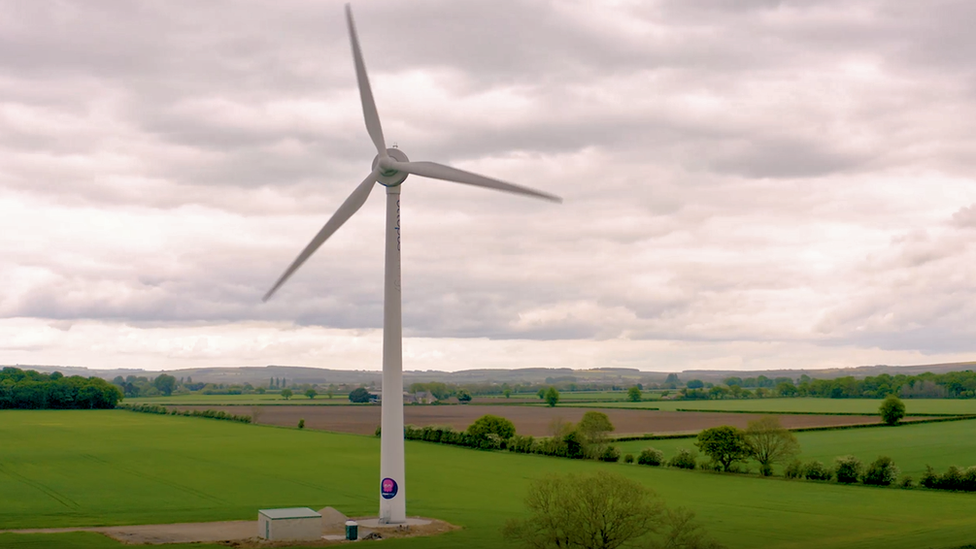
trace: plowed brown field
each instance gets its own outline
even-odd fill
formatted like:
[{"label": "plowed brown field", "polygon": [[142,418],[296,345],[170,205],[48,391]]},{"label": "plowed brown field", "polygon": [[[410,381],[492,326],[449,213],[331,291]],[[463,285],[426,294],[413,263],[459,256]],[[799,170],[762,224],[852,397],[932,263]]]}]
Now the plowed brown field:
[{"label": "plowed brown field", "polygon": [[[564,407],[455,405],[441,406],[404,406],[404,423],[419,426],[436,425],[451,426],[459,431],[465,429],[482,415],[491,414],[507,418],[514,423],[519,435],[548,436],[550,423],[556,418],[577,423],[589,409]],[[646,434],[687,433],[722,425],[729,425],[745,428],[748,422],[762,416],[756,414],[691,412],[615,409],[598,409],[609,417],[616,429],[615,434]],[[305,419],[305,428],[359,434],[373,434],[380,423],[380,406],[337,406],[262,406],[255,423],[295,427],[300,419]],[[826,415],[779,415],[781,422],[786,428],[816,427],[880,423],[880,416]],[[179,406],[178,409],[221,410],[234,414],[252,414],[254,407],[234,406]]]}]

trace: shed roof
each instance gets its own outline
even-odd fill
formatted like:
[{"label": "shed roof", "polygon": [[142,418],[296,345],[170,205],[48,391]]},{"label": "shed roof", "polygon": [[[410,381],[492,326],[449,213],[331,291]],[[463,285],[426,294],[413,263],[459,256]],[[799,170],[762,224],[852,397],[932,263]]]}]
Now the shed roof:
[{"label": "shed roof", "polygon": [[321,518],[321,515],[315,511],[306,507],[301,508],[266,509],[263,510],[259,510],[259,513],[264,515],[272,520],[306,518]]}]

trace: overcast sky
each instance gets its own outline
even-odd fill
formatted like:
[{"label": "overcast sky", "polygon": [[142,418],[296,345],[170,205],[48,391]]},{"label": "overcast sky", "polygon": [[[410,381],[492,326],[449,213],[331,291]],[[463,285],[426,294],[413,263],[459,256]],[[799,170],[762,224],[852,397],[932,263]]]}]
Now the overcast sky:
[{"label": "overcast sky", "polygon": [[[411,176],[402,188],[404,366],[405,370],[537,367],[632,367],[646,370],[803,368],[976,360],[976,32],[976,2],[706,0],[577,2],[411,0],[407,2],[359,1],[353,9],[385,136],[414,160],[432,160],[561,195],[562,205]],[[266,305],[260,298],[369,170],[375,151],[365,131],[342,3],[327,1],[0,1],[0,363],[163,369],[276,364],[351,369],[380,369],[384,198],[381,189]]]}]

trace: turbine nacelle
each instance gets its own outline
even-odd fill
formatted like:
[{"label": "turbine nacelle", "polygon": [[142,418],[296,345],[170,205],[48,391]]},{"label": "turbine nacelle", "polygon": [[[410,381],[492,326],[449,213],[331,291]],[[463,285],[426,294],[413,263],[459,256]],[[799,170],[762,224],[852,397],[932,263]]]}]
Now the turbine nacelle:
[{"label": "turbine nacelle", "polygon": [[371,169],[378,172],[377,182],[387,187],[394,187],[402,184],[409,174],[407,172],[397,169],[396,162],[409,162],[408,158],[403,152],[396,148],[387,148],[385,157],[378,154],[374,159],[372,163]]}]

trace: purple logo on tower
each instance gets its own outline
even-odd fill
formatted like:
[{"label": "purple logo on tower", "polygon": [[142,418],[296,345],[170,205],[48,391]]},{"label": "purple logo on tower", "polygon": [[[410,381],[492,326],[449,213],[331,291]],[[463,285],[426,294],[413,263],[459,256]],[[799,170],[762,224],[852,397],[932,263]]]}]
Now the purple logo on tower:
[{"label": "purple logo on tower", "polygon": [[381,482],[381,496],[385,499],[391,499],[395,497],[398,491],[398,486],[396,482],[391,478],[384,478]]}]

